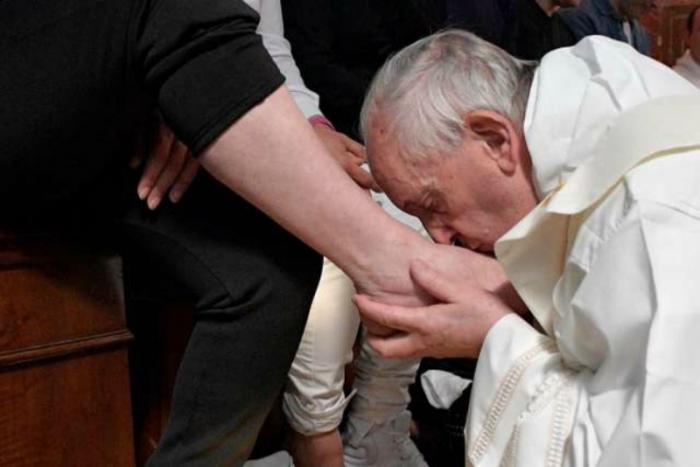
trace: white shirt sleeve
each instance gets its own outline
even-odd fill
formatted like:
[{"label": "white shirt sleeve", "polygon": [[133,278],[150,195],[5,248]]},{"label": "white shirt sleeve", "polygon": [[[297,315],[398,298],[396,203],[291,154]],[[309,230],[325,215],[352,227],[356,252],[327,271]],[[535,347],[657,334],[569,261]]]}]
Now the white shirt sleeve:
[{"label": "white shirt sleeve", "polygon": [[570,421],[575,393],[575,381],[576,373],[564,367],[553,340],[542,335],[515,314],[502,318],[488,333],[480,354],[472,390],[466,436],[468,465],[481,466],[538,465],[561,465],[564,451],[563,446],[570,430]]},{"label": "white shirt sleeve", "polygon": [[[285,39],[282,13],[280,0],[259,0],[259,13],[261,18],[257,31],[261,36],[265,47],[286,79],[286,84],[295,102],[307,119],[315,115],[322,115],[319,106],[319,99],[318,95],[306,88],[298,68],[292,56],[290,43]],[[253,7],[257,6],[249,2]]]},{"label": "white shirt sleeve", "polygon": [[603,234],[582,228],[583,255],[567,264],[569,279],[561,281],[555,302],[560,321],[555,328],[556,340],[540,334],[515,314],[504,318],[491,329],[483,345],[474,381],[467,431],[468,466],[539,465],[596,466],[684,466],[697,464],[697,439],[700,428],[700,215],[697,189],[692,199],[666,204],[655,201],[632,201],[619,196],[620,216],[599,216],[608,225]]}]

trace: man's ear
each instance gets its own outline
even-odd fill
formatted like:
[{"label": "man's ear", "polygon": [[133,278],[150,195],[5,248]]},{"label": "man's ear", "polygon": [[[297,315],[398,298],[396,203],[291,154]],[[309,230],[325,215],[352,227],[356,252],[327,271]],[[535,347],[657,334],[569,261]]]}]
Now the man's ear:
[{"label": "man's ear", "polygon": [[488,148],[488,154],[498,165],[503,172],[509,175],[514,173],[519,162],[518,153],[520,145],[515,127],[511,120],[504,116],[496,112],[487,110],[477,110],[467,114],[465,118],[465,123],[470,137],[485,142]]}]

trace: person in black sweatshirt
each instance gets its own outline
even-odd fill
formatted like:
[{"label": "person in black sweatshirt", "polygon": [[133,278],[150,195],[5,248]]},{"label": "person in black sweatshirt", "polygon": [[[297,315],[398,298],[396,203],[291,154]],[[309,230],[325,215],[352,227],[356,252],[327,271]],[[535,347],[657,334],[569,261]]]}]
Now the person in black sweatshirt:
[{"label": "person in black sweatshirt", "polygon": [[429,0],[282,0],[286,38],[292,43],[292,53],[308,87],[320,95],[321,110],[339,131],[359,141],[358,118],[364,95],[375,73],[390,55],[416,40],[440,29],[444,22],[445,11],[442,2]]}]

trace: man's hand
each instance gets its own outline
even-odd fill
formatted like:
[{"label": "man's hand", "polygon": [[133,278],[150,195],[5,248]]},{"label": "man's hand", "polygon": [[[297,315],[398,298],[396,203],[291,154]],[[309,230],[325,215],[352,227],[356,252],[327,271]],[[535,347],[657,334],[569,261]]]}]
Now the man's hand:
[{"label": "man's hand", "polygon": [[494,293],[514,311],[520,314],[528,314],[528,309],[517,293],[508,279],[501,265],[494,257],[464,248],[435,244],[428,257],[422,259],[427,263],[443,278],[457,284],[472,283],[487,291]]},{"label": "man's hand", "polygon": [[179,201],[194,179],[199,169],[199,162],[193,158],[186,146],[178,140],[166,125],[161,124],[154,146],[149,156],[137,189],[138,197],[146,202],[150,210],[156,209],[167,193],[171,202],[175,203]]},{"label": "man's hand", "polygon": [[[509,309],[521,314],[529,313],[527,308],[507,278],[502,267],[495,258],[463,248],[425,242],[420,244],[420,248],[413,247],[418,257],[422,259],[424,264],[430,264],[432,269],[445,282],[474,287],[490,292],[508,305]],[[356,283],[358,291],[378,304],[399,305],[402,309],[415,310],[420,306],[434,304],[437,297],[429,293],[419,283],[417,287],[414,280],[413,289],[409,291],[397,284],[395,288],[380,279],[375,282],[386,285],[379,290]],[[379,338],[395,335],[401,331],[366,318],[364,324],[369,334]]]},{"label": "man's hand", "polygon": [[356,296],[355,301],[366,324],[393,329],[398,332],[390,335],[368,335],[369,344],[382,356],[389,358],[407,358],[428,356],[435,357],[477,357],[487,333],[498,320],[512,311],[497,295],[484,289],[472,281],[454,281],[422,261],[414,261],[411,266],[411,277],[421,287],[441,303],[420,307],[411,307],[381,304],[364,295]]},{"label": "man's hand", "polygon": [[366,162],[366,152],[362,145],[343,134],[334,130],[325,124],[315,124],[313,127],[317,135],[321,140],[327,150],[349,176],[361,187],[365,189],[372,189],[376,191],[380,191],[369,172],[365,171],[361,166]]},{"label": "man's hand", "polygon": [[[433,304],[437,301],[409,276],[410,260],[415,257],[428,264],[445,280],[455,284],[472,284],[495,294],[515,312],[525,314],[528,310],[507,278],[501,264],[492,257],[463,248],[432,243],[425,241],[411,247],[412,256],[408,258],[401,256],[388,263],[384,263],[369,269],[370,274],[382,268],[405,264],[407,273],[405,279],[401,276],[397,277],[381,274],[369,284],[355,282],[358,292],[372,298],[375,302],[406,307],[415,307]],[[365,325],[369,333],[379,336],[387,336],[395,333],[396,329],[390,329],[366,320]],[[402,248],[399,243],[398,250]]]},{"label": "man's hand", "polygon": [[494,257],[468,250],[464,248],[460,248],[455,254],[459,256],[467,255],[471,269],[475,279],[479,286],[485,290],[493,293],[509,306],[510,309],[521,315],[529,315],[529,310],[507,277],[501,265]]}]

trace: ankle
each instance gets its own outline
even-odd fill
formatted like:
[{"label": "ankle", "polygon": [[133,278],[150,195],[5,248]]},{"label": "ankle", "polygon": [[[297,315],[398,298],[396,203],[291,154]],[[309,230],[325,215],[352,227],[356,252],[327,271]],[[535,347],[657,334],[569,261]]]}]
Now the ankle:
[{"label": "ankle", "polygon": [[338,430],[311,436],[306,436],[292,430],[289,439],[289,449],[293,458],[296,467],[315,467],[319,466],[338,467],[343,467],[343,446]]}]

